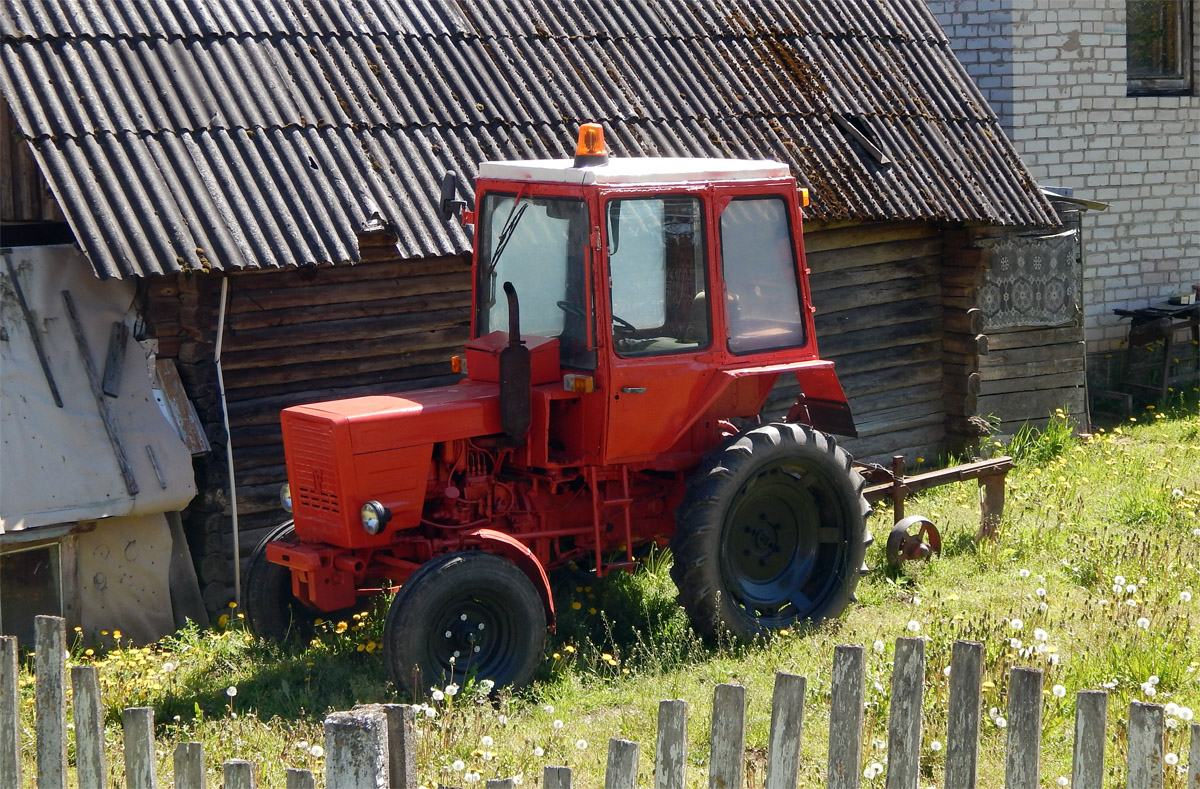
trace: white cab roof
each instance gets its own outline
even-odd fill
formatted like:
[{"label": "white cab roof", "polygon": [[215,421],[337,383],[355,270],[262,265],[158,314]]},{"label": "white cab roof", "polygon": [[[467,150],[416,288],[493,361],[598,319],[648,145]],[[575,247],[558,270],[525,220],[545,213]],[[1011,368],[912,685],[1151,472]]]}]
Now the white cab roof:
[{"label": "white cab roof", "polygon": [[738,181],[785,177],[790,174],[788,166],[776,161],[703,158],[611,158],[606,164],[576,168],[571,159],[489,162],[480,164],[479,177],[501,179],[588,185],[595,184],[619,184]]}]

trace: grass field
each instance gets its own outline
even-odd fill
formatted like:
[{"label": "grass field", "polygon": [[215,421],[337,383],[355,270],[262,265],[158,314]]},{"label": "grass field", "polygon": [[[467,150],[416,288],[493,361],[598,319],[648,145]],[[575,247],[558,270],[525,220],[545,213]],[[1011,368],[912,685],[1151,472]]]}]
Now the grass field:
[{"label": "grass field", "polygon": [[[1109,688],[1109,771],[1123,764],[1123,726],[1131,699],[1168,703],[1166,751],[1179,757],[1166,786],[1184,787],[1188,720],[1200,711],[1200,418],[1194,401],[1166,413],[1153,410],[1082,440],[1073,435],[1069,417],[1061,413],[1041,436],[1020,435],[1007,447],[990,447],[1015,455],[1003,524],[994,543],[974,544],[980,512],[974,482],[944,487],[910,500],[907,510],[931,518],[943,530],[944,554],[930,563],[908,563],[895,576],[876,568],[859,584],[859,602],[840,620],[750,646],[706,643],[693,635],[675,601],[667,553],[654,554],[637,573],[597,581],[585,575],[557,579],[561,621],[536,684],[525,692],[490,702],[477,686],[439,691],[419,716],[421,783],[462,786],[494,777],[520,776],[535,786],[546,763],[573,766],[578,786],[601,786],[607,743],[614,736],[642,742],[642,784],[652,785],[656,704],[667,697],[688,700],[694,784],[704,785],[712,688],[723,681],[744,684],[749,697],[748,785],[762,782],[774,672],[788,671],[808,677],[801,785],[817,785],[825,764],[829,686],[834,644],[853,643],[867,646],[866,764],[884,763],[892,651],[895,638],[916,634],[927,638],[922,786],[941,785],[950,650],[955,638],[975,639],[987,644],[981,786],[998,788],[1003,782],[1005,688],[1010,667],[1021,665],[1045,669],[1043,784],[1069,775],[1075,691]],[[323,768],[321,720],[326,712],[367,702],[400,701],[387,679],[380,654],[383,611],[321,625],[312,645],[289,651],[255,641],[242,627],[235,607],[213,631],[185,630],[143,649],[123,645],[118,632],[105,645],[75,645],[71,661],[98,664],[110,725],[112,782],[123,785],[118,718],[122,707],[152,705],[158,711],[161,785],[168,786],[172,749],[178,741],[203,741],[216,785],[221,760],[242,757],[257,762],[260,786],[282,786],[285,767]],[[21,674],[27,782],[33,779],[33,677]],[[870,522],[877,537],[886,538],[892,513],[881,508]],[[882,566],[881,538],[867,554],[871,567]],[[882,774],[863,785],[884,786]]]}]

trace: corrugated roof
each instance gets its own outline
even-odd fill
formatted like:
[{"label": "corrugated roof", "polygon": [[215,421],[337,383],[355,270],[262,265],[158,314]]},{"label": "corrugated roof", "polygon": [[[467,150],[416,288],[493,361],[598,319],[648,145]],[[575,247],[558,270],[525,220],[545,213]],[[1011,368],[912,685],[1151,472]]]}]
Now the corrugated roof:
[{"label": "corrugated roof", "polygon": [[[0,86],[59,203],[99,275],[119,277],[208,268],[254,268],[357,260],[356,233],[375,218],[395,227],[406,257],[456,254],[469,249],[469,239],[455,223],[442,223],[434,210],[440,175],[451,168],[470,180],[481,160],[567,156],[579,122],[601,120],[615,154],[773,158],[786,162],[815,195],[808,215],[822,219],[919,219],[1026,225],[1048,224],[1054,215],[921,0],[858,4],[843,0],[659,0],[507,1],[501,4],[447,0],[97,0],[9,0],[0,11]],[[850,137],[854,129],[892,162],[884,167]]]}]

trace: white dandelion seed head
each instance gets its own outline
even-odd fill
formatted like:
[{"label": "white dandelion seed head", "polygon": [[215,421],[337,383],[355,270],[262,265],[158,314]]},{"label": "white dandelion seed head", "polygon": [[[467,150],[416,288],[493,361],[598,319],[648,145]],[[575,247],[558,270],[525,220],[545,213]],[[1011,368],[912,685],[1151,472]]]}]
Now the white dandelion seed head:
[{"label": "white dandelion seed head", "polygon": [[1037,610],[1041,613],[1046,613],[1050,607],[1047,602],[1044,601],[1038,604]]},{"label": "white dandelion seed head", "polygon": [[545,712],[549,714],[553,714],[554,710],[554,706],[549,704],[545,704],[542,708]]},{"label": "white dandelion seed head", "polygon": [[1001,716],[996,718],[995,718],[994,722],[997,727],[1002,729],[1007,727],[1007,719]]},{"label": "white dandelion seed head", "polygon": [[1011,648],[1015,650],[1019,650],[1023,647],[1023,642],[1017,638],[1012,638],[1009,643]]},{"label": "white dandelion seed head", "polygon": [[485,748],[491,748],[494,744],[494,739],[489,735],[485,735],[480,738],[480,745]]},{"label": "white dandelion seed head", "polygon": [[1150,624],[1150,620],[1145,617],[1139,617],[1136,621],[1137,627],[1141,629],[1149,629]]},{"label": "white dandelion seed head", "polygon": [[1189,590],[1184,590],[1179,593],[1179,598],[1182,602],[1186,603],[1192,601],[1192,592]]},{"label": "white dandelion seed head", "polygon": [[1066,696],[1066,690],[1064,686],[1060,684],[1057,684],[1052,687],[1052,692],[1055,697],[1062,698]]},{"label": "white dandelion seed head", "polygon": [[1178,713],[1178,718],[1183,721],[1188,722],[1192,721],[1194,716],[1193,710],[1189,707],[1185,706],[1181,706]]},{"label": "white dandelion seed head", "polygon": [[480,781],[481,777],[480,773],[476,771],[469,771],[463,774],[463,781],[466,783],[476,783]]},{"label": "white dandelion seed head", "polygon": [[576,741],[575,746],[577,750],[583,751],[587,749],[588,745],[585,739],[580,739]]},{"label": "white dandelion seed head", "polygon": [[227,696],[231,698],[236,696],[238,692],[238,688],[232,685],[227,688],[225,692]]},{"label": "white dandelion seed head", "polygon": [[451,766],[451,769],[455,772],[460,772],[464,770],[466,766],[463,760],[459,759],[454,761]]},{"label": "white dandelion seed head", "polygon": [[942,743],[937,740],[931,741],[929,746],[931,751],[938,752],[942,749]]},{"label": "white dandelion seed head", "polygon": [[1065,776],[1059,776],[1056,780],[1056,784],[1061,787],[1067,787],[1070,783],[1069,779]]},{"label": "white dandelion seed head", "polygon": [[441,701],[445,699],[445,694],[439,689],[432,692],[431,696],[434,701]]},{"label": "white dandelion seed head", "polygon": [[1118,584],[1114,583],[1112,587],[1112,591],[1116,594],[1122,594],[1124,590],[1124,586],[1122,584]]},{"label": "white dandelion seed head", "polygon": [[947,665],[943,670],[943,673],[945,677],[950,677],[951,673],[951,666]]},{"label": "white dandelion seed head", "polygon": [[907,625],[907,629],[911,632],[917,632],[920,630],[921,626],[920,622],[916,620],[910,620]]},{"label": "white dandelion seed head", "polygon": [[309,751],[310,755],[315,758],[322,758],[324,754],[324,748],[320,745],[312,745]]},{"label": "white dandelion seed head", "polygon": [[1168,765],[1174,766],[1179,762],[1179,758],[1177,754],[1172,752],[1165,754],[1163,758],[1165,763]]},{"label": "white dandelion seed head", "polygon": [[540,746],[535,746],[533,749],[534,756],[539,758],[544,756],[545,750]]},{"label": "white dandelion seed head", "polygon": [[1034,631],[1034,636],[1035,640],[1040,642],[1044,642],[1048,640],[1048,634],[1045,630],[1037,627]]},{"label": "white dandelion seed head", "polygon": [[1148,684],[1155,685],[1159,684],[1160,678],[1156,675],[1151,675],[1147,680]]},{"label": "white dandelion seed head", "polygon": [[878,653],[883,653],[885,649],[885,645],[884,641],[880,640],[875,640],[873,646],[874,651]]},{"label": "white dandelion seed head", "polygon": [[1133,595],[1132,594],[1136,593],[1138,588],[1136,584],[1128,584],[1125,588],[1126,593]]},{"label": "white dandelion seed head", "polygon": [[1024,579],[1025,578],[1029,578],[1031,574],[1029,570],[1022,567],[1018,572],[1019,577]]},{"label": "white dandelion seed head", "polygon": [[1113,580],[1114,584],[1124,587],[1126,580],[1123,575],[1116,575]]},{"label": "white dandelion seed head", "polygon": [[1023,620],[1018,618],[1010,619],[1010,627],[1014,630],[1019,631],[1023,628],[1024,624]]},{"label": "white dandelion seed head", "polygon": [[452,697],[457,694],[460,688],[457,684],[451,683],[445,687],[444,694],[449,697]]},{"label": "white dandelion seed head", "polygon": [[1035,591],[1036,596],[1044,598],[1047,594],[1047,589],[1040,587]]},{"label": "white dandelion seed head", "polygon": [[552,723],[552,728],[556,730],[561,730],[564,725],[563,721],[560,719],[555,719]]},{"label": "white dandelion seed head", "polygon": [[424,708],[424,714],[427,719],[432,719],[437,717],[438,713],[436,709],[428,706]]},{"label": "white dandelion seed head", "polygon": [[1164,708],[1165,715],[1170,716],[1177,717],[1180,708],[1178,704],[1174,702],[1168,702]]}]

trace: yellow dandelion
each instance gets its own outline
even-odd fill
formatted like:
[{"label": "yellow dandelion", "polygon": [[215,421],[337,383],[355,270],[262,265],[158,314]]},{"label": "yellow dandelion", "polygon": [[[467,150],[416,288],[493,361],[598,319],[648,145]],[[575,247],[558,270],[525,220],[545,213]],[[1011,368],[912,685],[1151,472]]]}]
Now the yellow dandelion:
[{"label": "yellow dandelion", "polygon": [[581,609],[582,608],[582,604],[580,602],[576,601],[571,604],[572,609],[577,611]]},{"label": "yellow dandelion", "polygon": [[335,627],[335,631],[340,634],[346,632],[349,626],[346,621],[339,621]]}]

